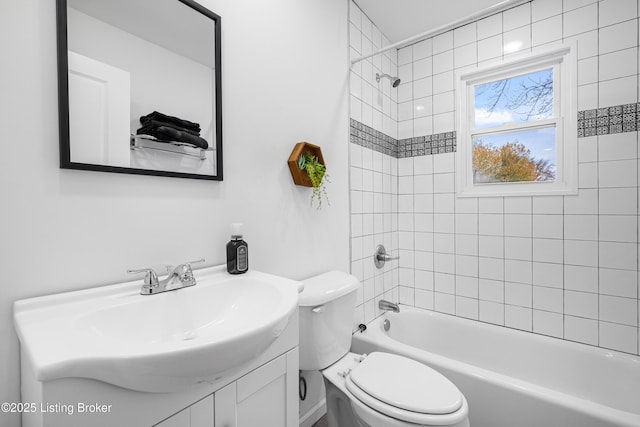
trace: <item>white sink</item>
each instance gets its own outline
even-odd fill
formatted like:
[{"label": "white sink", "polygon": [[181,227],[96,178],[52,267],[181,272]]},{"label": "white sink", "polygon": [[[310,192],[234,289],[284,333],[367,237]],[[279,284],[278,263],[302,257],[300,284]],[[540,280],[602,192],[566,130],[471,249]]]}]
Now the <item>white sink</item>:
[{"label": "white sink", "polygon": [[224,266],[193,271],[198,282],[196,286],[154,295],[140,295],[142,280],[104,287],[22,300],[14,303],[14,323],[24,352],[37,380],[42,382],[69,377],[91,378],[133,390],[151,392],[166,392],[179,391],[203,383],[210,383],[232,373],[258,356],[281,334],[296,309],[302,283],[254,271],[235,276],[227,274]]}]

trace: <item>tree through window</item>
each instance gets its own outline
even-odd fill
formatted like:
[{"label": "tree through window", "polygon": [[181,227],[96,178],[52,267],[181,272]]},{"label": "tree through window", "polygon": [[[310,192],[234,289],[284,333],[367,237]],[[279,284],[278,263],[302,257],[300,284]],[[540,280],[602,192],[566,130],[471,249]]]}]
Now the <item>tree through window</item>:
[{"label": "tree through window", "polygon": [[576,92],[575,51],[570,45],[534,54],[458,75],[458,158],[459,164],[458,195],[565,194],[575,191],[577,138],[576,133]]},{"label": "tree through window", "polygon": [[484,183],[537,181],[553,181],[555,177],[555,123],[548,124],[543,127],[520,131],[494,132],[505,126],[532,123],[552,118],[554,113],[553,68],[538,71],[480,84],[474,86],[474,129],[483,130],[472,136],[473,150],[473,184]]}]

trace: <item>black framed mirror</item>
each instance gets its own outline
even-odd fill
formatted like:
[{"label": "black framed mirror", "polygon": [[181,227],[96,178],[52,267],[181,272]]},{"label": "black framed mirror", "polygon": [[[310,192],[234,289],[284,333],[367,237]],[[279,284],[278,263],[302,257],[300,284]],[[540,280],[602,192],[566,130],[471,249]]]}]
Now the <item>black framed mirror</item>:
[{"label": "black framed mirror", "polygon": [[193,0],[57,0],[60,168],[212,180],[223,180],[222,145],[221,49],[221,17]]}]

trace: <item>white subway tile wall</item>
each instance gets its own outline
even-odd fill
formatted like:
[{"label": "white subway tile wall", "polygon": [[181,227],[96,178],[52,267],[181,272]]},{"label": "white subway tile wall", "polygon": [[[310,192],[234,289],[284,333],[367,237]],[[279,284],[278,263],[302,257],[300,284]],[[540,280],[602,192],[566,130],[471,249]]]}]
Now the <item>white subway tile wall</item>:
[{"label": "white subway tile wall", "polygon": [[[579,143],[579,192],[575,196],[455,198],[455,152],[404,157],[393,151],[388,155],[351,143],[351,183],[352,271],[361,281],[355,322],[368,321],[380,314],[375,303],[383,297],[409,305],[540,334],[640,355],[639,207],[640,173],[636,116],[639,84],[638,0],[535,0],[445,33],[355,64],[351,72],[351,118],[399,141],[455,130],[455,73],[502,59],[514,53],[575,40],[578,46],[578,108],[583,129]],[[350,30],[352,59],[389,43],[372,22],[351,1]],[[375,270],[371,258],[376,243],[384,243],[401,261],[388,263],[384,270]],[[400,76],[402,82],[397,89],[390,88],[389,81],[375,82],[376,71]],[[386,165],[386,170],[378,169],[373,163]]]},{"label": "white subway tile wall", "polygon": [[[399,215],[400,210],[413,212],[413,176],[398,177],[397,143],[397,115],[413,115],[413,94],[409,91],[404,96],[412,100],[403,106],[408,112],[398,108],[398,99],[404,92],[391,87],[391,82],[386,77],[376,82],[376,73],[398,76],[405,81],[411,81],[413,76],[414,58],[398,58],[398,51],[394,49],[355,64],[350,71],[351,118],[359,123],[357,131],[364,129],[357,143],[350,143],[351,246],[351,271],[360,281],[354,318],[354,329],[361,323],[369,322],[381,313],[376,304],[381,299],[392,301],[410,301],[411,306],[415,304],[414,290],[415,284],[412,274],[410,288],[406,286],[400,294],[398,286],[400,270],[413,272],[413,213],[411,218]],[[351,58],[359,57],[373,52],[390,43],[377,27],[352,1],[350,7],[350,44]],[[401,265],[397,261],[387,262],[383,269],[376,269],[372,260],[376,245],[381,244],[394,256],[400,252],[399,239],[410,249],[401,251]],[[416,65],[417,75],[431,73],[431,41],[422,44],[415,59],[429,58],[425,61]],[[398,60],[402,60],[406,67],[398,67]],[[431,114],[431,102],[428,102],[428,114]]]}]

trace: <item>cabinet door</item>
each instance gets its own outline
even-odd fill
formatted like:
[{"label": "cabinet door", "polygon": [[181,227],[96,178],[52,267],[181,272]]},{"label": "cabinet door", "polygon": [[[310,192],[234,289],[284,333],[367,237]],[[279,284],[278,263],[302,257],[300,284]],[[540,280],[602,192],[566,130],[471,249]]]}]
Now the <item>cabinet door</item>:
[{"label": "cabinet door", "polygon": [[210,395],[157,424],[153,427],[214,427],[214,395]]},{"label": "cabinet door", "polygon": [[226,387],[215,393],[215,415],[216,427],[257,427],[272,426],[297,427],[298,419],[298,400],[297,396],[298,372],[298,352],[296,348],[249,373]]},{"label": "cabinet door", "polygon": [[190,415],[190,427],[214,427],[214,395],[212,394],[201,400],[189,407]]},{"label": "cabinet door", "polygon": [[187,408],[160,422],[153,427],[190,427],[190,417],[189,408]]}]

